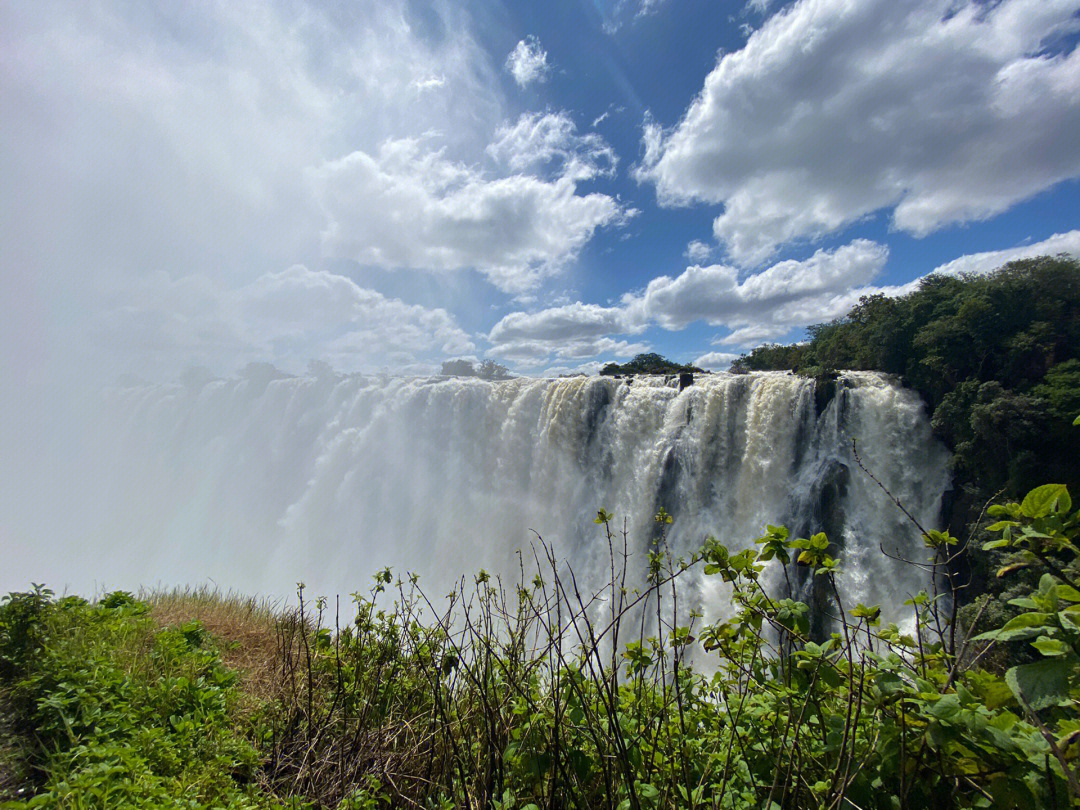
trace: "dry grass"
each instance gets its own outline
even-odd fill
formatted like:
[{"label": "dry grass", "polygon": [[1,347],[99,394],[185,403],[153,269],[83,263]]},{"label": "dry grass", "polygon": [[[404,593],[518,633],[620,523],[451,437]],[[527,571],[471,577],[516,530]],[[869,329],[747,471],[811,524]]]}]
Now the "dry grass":
[{"label": "dry grass", "polygon": [[160,627],[175,627],[197,619],[216,640],[224,663],[239,673],[242,691],[262,701],[276,696],[278,679],[276,673],[279,662],[278,624],[280,617],[279,604],[270,600],[261,600],[203,586],[198,588],[183,588],[145,593],[140,596],[150,607],[150,615]]}]

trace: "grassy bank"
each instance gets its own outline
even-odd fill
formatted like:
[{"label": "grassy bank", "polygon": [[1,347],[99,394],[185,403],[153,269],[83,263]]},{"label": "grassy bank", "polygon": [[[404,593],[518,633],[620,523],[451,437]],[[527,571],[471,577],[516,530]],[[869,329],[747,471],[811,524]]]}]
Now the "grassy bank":
[{"label": "grassy bank", "polygon": [[[153,808],[531,808],[783,808],[1066,807],[1080,804],[1076,765],[1080,735],[1080,594],[1073,574],[1080,519],[1063,487],[1042,487],[1017,504],[999,507],[993,542],[1012,554],[1009,564],[1043,568],[1037,590],[1017,598],[1023,616],[978,637],[953,623],[947,576],[938,577],[944,590],[915,596],[918,630],[910,635],[881,624],[876,606],[844,604],[834,584],[839,561],[824,535],[796,540],[772,527],[753,550],[733,554],[711,542],[689,560],[672,559],[659,543],[640,589],[625,581],[626,541],[601,512],[597,538],[611,553],[611,581],[591,594],[541,547],[515,583],[480,573],[462,580],[448,601],[430,602],[416,581],[380,571],[371,589],[345,605],[304,596],[287,608],[208,591],[108,595],[94,603],[37,590],[7,596],[0,608],[0,679],[5,723],[0,728],[0,800],[4,807]],[[828,595],[835,633],[812,639],[807,605],[763,590],[759,573],[782,562],[807,566]],[[725,581],[732,589],[732,618],[709,626],[679,607],[676,582],[692,568]],[[946,573],[954,539],[933,531],[926,536],[928,566]],[[1027,662],[1002,671],[990,665],[1000,648]]]}]

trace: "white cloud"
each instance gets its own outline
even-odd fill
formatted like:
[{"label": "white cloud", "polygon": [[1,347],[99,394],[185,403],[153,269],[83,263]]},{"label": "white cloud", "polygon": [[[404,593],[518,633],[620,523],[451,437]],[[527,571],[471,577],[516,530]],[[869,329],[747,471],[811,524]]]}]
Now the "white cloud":
[{"label": "white cloud", "polygon": [[524,367],[538,367],[550,362],[552,357],[562,360],[602,356],[627,357],[649,350],[648,344],[614,339],[611,335],[639,334],[647,324],[633,321],[633,315],[623,307],[606,307],[576,302],[531,313],[516,312],[503,317],[490,331],[486,338],[493,344],[490,354],[512,360]]},{"label": "white cloud", "polygon": [[489,332],[488,339],[495,344],[526,340],[540,340],[555,343],[591,338],[608,334],[636,333],[642,331],[644,325],[632,323],[626,310],[619,307],[602,307],[598,305],[577,302],[533,313],[515,312],[503,317]]},{"label": "white cloud", "polygon": [[[600,349],[598,341],[610,336],[640,334],[652,323],[669,330],[681,330],[696,320],[736,330],[722,341],[739,345],[756,339],[777,337],[795,328],[843,314],[855,301],[848,301],[852,289],[864,288],[882,269],[888,254],[886,247],[868,240],[858,240],[834,250],[819,250],[806,260],[781,262],[740,281],[738,269],[727,265],[691,266],[676,277],[661,276],[652,280],[642,292],[623,295],[619,306],[606,307],[578,302],[530,313],[516,312],[504,316],[486,335],[496,353],[541,364],[550,356],[593,356],[612,349]],[[647,350],[644,344],[629,344],[623,350],[628,353]]]},{"label": "white cloud", "polygon": [[505,123],[496,130],[495,139],[485,150],[493,159],[515,171],[539,171],[581,180],[590,179],[598,175],[613,176],[617,160],[614,151],[599,134],[576,135],[576,126],[565,111],[555,113],[524,113],[513,124]]},{"label": "white cloud", "polygon": [[410,86],[421,92],[440,89],[446,85],[447,81],[445,74],[439,74],[413,80]]},{"label": "white cloud", "polygon": [[[717,345],[749,347],[776,340],[791,331],[793,327],[780,324],[769,324],[755,323],[734,329],[728,334],[718,338],[712,342]],[[811,323],[831,319],[827,317],[823,318],[811,319]],[[799,324],[804,326],[809,324]]]},{"label": "white cloud", "polygon": [[1080,51],[1068,35],[1080,29],[1080,0],[1006,0],[992,5],[968,0],[925,0],[915,4],[888,0],[803,0],[769,18],[739,51],[722,56],[677,127],[665,134],[647,118],[644,135],[645,157],[636,177],[654,182],[662,204],[723,203],[724,209],[714,222],[714,233],[735,262],[750,266],[766,259],[784,242],[827,234],[882,209],[891,209],[893,227],[919,236],[953,223],[987,218],[1065,179],[1080,176],[1080,154],[1074,139],[1080,128]]},{"label": "white cloud", "polygon": [[713,252],[713,248],[707,244],[699,240],[692,240],[688,244],[684,254],[690,260],[696,262],[701,262],[707,260]]},{"label": "white cloud", "polygon": [[[857,240],[832,250],[819,250],[805,260],[781,261],[760,272],[741,278],[738,269],[722,264],[707,266],[692,265],[676,277],[663,276],[653,279],[642,292],[624,294],[619,306],[602,306],[577,302],[533,312],[514,312],[503,317],[486,336],[494,347],[491,352],[537,368],[553,357],[613,355],[614,336],[639,334],[652,324],[668,330],[679,330],[697,321],[731,330],[711,341],[719,346],[749,347],[780,339],[797,329],[844,316],[866,295],[902,296],[917,289],[923,276],[903,285],[880,286],[871,284],[883,269],[888,255],[887,247],[868,240]],[[1033,256],[1067,254],[1080,257],[1080,230],[1073,230],[1029,245],[961,257],[936,268],[931,273],[989,272],[1010,261]],[[714,369],[727,366],[738,355],[726,352],[706,352],[694,364]],[[646,344],[622,342],[619,347],[625,356],[648,350]]]},{"label": "white cloud", "polygon": [[[42,0],[25,4],[0,4],[0,257],[1,368],[57,378],[95,363],[121,362],[136,344],[115,346],[116,357],[82,357],[90,322],[103,300],[164,273],[176,280],[200,269],[212,283],[231,290],[251,282],[270,268],[318,261],[322,215],[307,170],[355,150],[373,153],[386,138],[416,137],[441,127],[446,154],[479,160],[492,131],[505,116],[498,65],[477,42],[461,7],[436,1],[420,17],[405,0],[365,4],[320,4],[299,0],[278,0],[247,7],[223,0],[150,6],[104,0],[82,3]],[[167,323],[195,315],[162,312]]]},{"label": "white cloud", "polygon": [[834,250],[819,250],[804,261],[789,260],[778,263],[741,281],[737,269],[728,265],[692,266],[675,278],[664,276],[653,279],[641,295],[624,296],[624,306],[667,329],[680,329],[697,320],[702,320],[709,324],[736,327],[765,322],[786,324],[786,328],[801,325],[807,313],[827,306],[829,301],[854,287],[865,285],[881,271],[888,254],[887,248],[875,242],[860,239]]},{"label": "white cloud", "polygon": [[985,273],[996,269],[1009,262],[1027,258],[1048,255],[1053,256],[1065,254],[1080,258],[1080,229],[1054,235],[1042,241],[1009,249],[970,254],[939,266],[932,272],[948,275],[958,275],[962,273]]},{"label": "white cloud", "polygon": [[534,82],[545,82],[551,67],[547,61],[547,52],[542,48],[538,39],[532,35],[520,40],[508,56],[506,62],[506,68],[512,75],[519,87],[524,88]]},{"label": "white cloud", "polygon": [[737,353],[714,352],[710,352],[700,356],[693,361],[692,365],[709,370],[727,370],[731,363],[739,357]]},{"label": "white cloud", "polygon": [[525,369],[535,369],[548,364],[554,360],[565,361],[603,356],[609,358],[626,358],[649,350],[649,344],[603,337],[598,338],[563,341],[514,341],[494,346],[487,354],[514,363],[517,367]]},{"label": "white cloud", "polygon": [[536,375],[550,378],[561,376],[590,375],[596,375],[606,363],[603,361],[591,361],[576,366],[560,365],[551,366],[544,369]]},{"label": "white cloud", "polygon": [[523,174],[489,179],[481,170],[447,158],[442,150],[433,150],[417,139],[385,140],[374,154],[359,151],[325,164],[313,174],[317,193],[329,223],[321,236],[325,255],[382,267],[448,271],[475,267],[503,291],[524,292],[571,260],[599,227],[621,223],[634,214],[607,194],[576,194],[577,177],[572,173],[549,180]]},{"label": "white cloud", "polygon": [[341,275],[294,266],[283,271],[265,274],[242,287],[228,288],[202,274],[172,280],[160,273],[136,283],[113,307],[96,316],[96,340],[112,353],[131,346],[129,371],[153,377],[175,372],[180,365],[208,365],[224,373],[249,361],[270,359],[298,370],[311,358],[320,358],[345,371],[375,370],[386,365],[402,366],[449,355],[460,355],[476,347],[446,310],[412,305],[360,286]]},{"label": "white cloud", "polygon": [[662,6],[666,4],[667,0],[618,0],[611,9],[604,17],[602,23],[602,30],[609,35],[614,35],[627,21],[636,21],[657,12]]}]

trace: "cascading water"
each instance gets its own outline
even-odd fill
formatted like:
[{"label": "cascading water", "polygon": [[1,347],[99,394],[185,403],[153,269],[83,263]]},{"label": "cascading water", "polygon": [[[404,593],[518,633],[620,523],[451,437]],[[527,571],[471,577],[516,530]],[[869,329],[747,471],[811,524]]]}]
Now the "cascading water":
[{"label": "cascading water", "polygon": [[[299,579],[318,593],[346,593],[366,587],[370,573],[386,565],[417,572],[434,593],[446,592],[455,577],[478,570],[509,571],[537,533],[581,574],[602,577],[608,566],[608,548],[593,520],[599,507],[626,518],[632,554],[639,565],[655,535],[654,513],[661,505],[674,516],[667,539],[677,554],[695,549],[711,534],[733,549],[749,546],[767,523],[788,525],[800,534],[825,529],[843,548],[845,598],[883,603],[889,613],[926,584],[918,569],[887,559],[878,544],[912,558],[920,553],[919,535],[873,481],[855,466],[850,447],[854,438],[864,462],[924,525],[935,525],[947,479],[945,450],[934,441],[919,398],[879,374],[846,373],[819,415],[813,381],[784,373],[701,375],[685,391],[661,377],[529,379],[492,383],[472,379],[339,377],[234,380],[111,389],[86,436],[95,466],[83,485],[96,508],[84,510],[78,527],[35,538],[38,544],[20,557],[14,575],[37,579],[46,558],[51,585],[86,591],[98,587],[212,582],[242,591],[288,595]],[[685,586],[692,599],[713,615],[724,613],[726,593],[710,579],[696,578]]]}]

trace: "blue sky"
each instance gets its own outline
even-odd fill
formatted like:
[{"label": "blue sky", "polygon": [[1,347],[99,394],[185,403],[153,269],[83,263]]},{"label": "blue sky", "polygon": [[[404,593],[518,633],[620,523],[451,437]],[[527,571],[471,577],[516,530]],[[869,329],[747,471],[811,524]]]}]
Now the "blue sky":
[{"label": "blue sky", "polygon": [[797,341],[807,325],[840,316],[865,293],[902,293],[927,272],[986,271],[1009,259],[1041,252],[1080,253],[1080,0],[798,0],[635,0],[533,3],[130,3],[95,0],[0,4],[0,354],[1,370],[26,384],[73,372],[171,379],[192,364],[226,375],[255,360],[298,372],[318,358],[343,371],[431,372],[449,357],[493,358],[526,375],[586,370],[648,350],[719,369],[760,341]]}]

